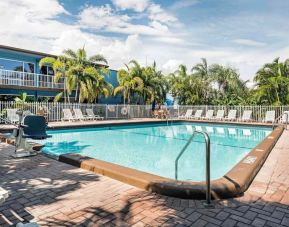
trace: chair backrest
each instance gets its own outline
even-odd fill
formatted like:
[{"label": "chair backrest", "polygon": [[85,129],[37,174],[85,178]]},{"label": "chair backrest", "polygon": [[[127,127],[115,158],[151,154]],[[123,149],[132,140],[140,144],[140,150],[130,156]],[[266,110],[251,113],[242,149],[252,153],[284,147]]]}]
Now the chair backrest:
[{"label": "chair backrest", "polygon": [[87,108],[86,111],[87,115],[91,117],[94,116],[95,116],[95,115],[92,109]]},{"label": "chair backrest", "polygon": [[289,111],[284,111],[281,118],[281,122],[284,123],[287,121],[288,121],[287,124],[289,121]]},{"label": "chair backrest", "polygon": [[252,112],[252,110],[244,110],[242,117],[242,120],[251,120]]},{"label": "chair backrest", "polygon": [[14,123],[19,121],[19,115],[16,114],[17,110],[18,109],[8,109],[6,110],[7,114],[7,119],[12,122]]},{"label": "chair backrest", "polygon": [[77,118],[84,118],[83,114],[81,110],[77,108],[73,108],[74,113]]},{"label": "chair backrest", "polygon": [[228,117],[228,119],[236,119],[237,111],[238,110],[229,110]]},{"label": "chair backrest", "polygon": [[274,110],[272,111],[267,111],[265,117],[264,121],[267,122],[274,122],[275,120],[275,111]]},{"label": "chair backrest", "polygon": [[185,114],[186,117],[188,117],[192,116],[193,110],[192,109],[188,109]]},{"label": "chair backrest", "polygon": [[214,110],[207,110],[206,115],[205,117],[208,118],[212,118],[214,113]]},{"label": "chair backrest", "polygon": [[73,119],[73,116],[70,109],[63,109],[64,118],[67,119]]},{"label": "chair backrest", "polygon": [[195,112],[195,116],[193,117],[200,118],[202,116],[203,110],[198,110]]},{"label": "chair backrest", "polygon": [[216,116],[216,118],[223,118],[224,116],[224,112],[225,114],[224,110],[218,110]]},{"label": "chair backrest", "polygon": [[46,125],[46,120],[44,116],[33,115],[29,115],[25,117],[24,118],[23,122],[24,126],[23,128],[24,134],[23,136],[26,138],[37,139],[44,139],[49,137],[46,132],[47,124]]}]

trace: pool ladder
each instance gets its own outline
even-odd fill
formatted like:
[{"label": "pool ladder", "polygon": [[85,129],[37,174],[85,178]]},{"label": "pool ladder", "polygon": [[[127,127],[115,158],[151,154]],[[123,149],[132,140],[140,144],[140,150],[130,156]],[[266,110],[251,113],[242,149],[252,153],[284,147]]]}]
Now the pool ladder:
[{"label": "pool ladder", "polygon": [[206,145],[206,200],[204,204],[204,206],[208,208],[212,208],[213,206],[211,203],[211,194],[210,175],[210,139],[207,133],[205,132],[199,131],[195,130],[192,135],[181,151],[177,157],[175,161],[175,179],[178,180],[178,162],[181,157],[193,140],[194,137],[198,134],[202,135],[204,137]]}]

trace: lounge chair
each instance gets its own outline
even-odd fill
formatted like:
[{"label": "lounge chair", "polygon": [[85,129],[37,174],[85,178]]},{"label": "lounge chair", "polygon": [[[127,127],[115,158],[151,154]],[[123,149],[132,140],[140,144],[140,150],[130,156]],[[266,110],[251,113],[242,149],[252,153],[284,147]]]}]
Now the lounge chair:
[{"label": "lounge chair", "polygon": [[18,109],[8,109],[6,110],[7,114],[7,118],[10,122],[14,123],[18,123],[19,121],[19,115],[16,113]]},{"label": "lounge chair", "polygon": [[209,120],[213,118],[214,110],[207,110],[206,115],[203,117],[201,118],[204,119]]},{"label": "lounge chair", "polygon": [[284,111],[280,120],[281,123],[287,123],[285,122],[289,123],[289,111]]},{"label": "lounge chair", "polygon": [[224,118],[225,120],[232,121],[236,120],[237,110],[229,110],[228,116]]},{"label": "lounge chair", "polygon": [[63,118],[60,119],[63,121],[68,120],[69,121],[80,120],[76,118],[72,115],[72,114],[70,109],[63,109],[63,116],[64,114]]},{"label": "lounge chair", "polygon": [[224,116],[225,111],[223,110],[218,110],[216,116],[211,119],[216,120],[221,120],[225,117]]},{"label": "lounge chair", "polygon": [[252,121],[252,110],[244,110],[242,117],[238,120],[242,121]]},{"label": "lounge chair", "polygon": [[269,122],[274,123],[275,121],[275,111],[267,111],[264,119],[263,122],[268,123]]},{"label": "lounge chair", "polygon": [[195,126],[196,131],[203,131],[201,126]]},{"label": "lounge chair", "polygon": [[88,117],[90,117],[95,120],[102,120],[105,118],[98,115],[95,115],[93,111],[93,109],[86,109],[86,113]]},{"label": "lounge chair", "polygon": [[74,114],[75,114],[75,118],[79,119],[80,120],[93,120],[93,117],[84,115],[83,114],[81,110],[77,108],[73,108]]},{"label": "lounge chair", "polygon": [[186,115],[182,115],[177,118],[183,119],[187,119],[192,117],[193,110],[192,109],[188,109],[185,114]]},{"label": "lounge chair", "polygon": [[195,114],[189,118],[196,119],[200,119],[202,115],[203,111],[204,110],[199,109],[201,110],[196,110]]}]

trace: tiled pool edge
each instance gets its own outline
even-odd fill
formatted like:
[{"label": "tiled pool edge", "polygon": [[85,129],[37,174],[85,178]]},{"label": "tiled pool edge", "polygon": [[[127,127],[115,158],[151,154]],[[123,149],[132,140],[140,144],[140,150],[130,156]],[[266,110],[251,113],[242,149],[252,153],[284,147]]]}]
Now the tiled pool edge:
[{"label": "tiled pool edge", "polygon": [[[205,199],[205,182],[177,181],[140,171],[115,164],[83,156],[77,154],[69,153],[71,154],[59,155],[59,161],[63,162],[112,178],[143,189],[165,195],[183,198],[198,199]],[[212,194],[213,198],[218,199],[239,196],[246,191],[268,156],[281,135],[283,131],[283,127],[278,127],[273,131],[253,149],[222,178],[215,180],[211,182]]]}]

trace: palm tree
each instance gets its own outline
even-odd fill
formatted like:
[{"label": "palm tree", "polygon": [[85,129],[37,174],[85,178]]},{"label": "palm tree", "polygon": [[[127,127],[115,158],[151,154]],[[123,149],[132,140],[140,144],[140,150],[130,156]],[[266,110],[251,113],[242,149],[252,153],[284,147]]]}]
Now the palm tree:
[{"label": "palm tree", "polygon": [[275,58],[272,63],[268,63],[263,66],[260,70],[258,70],[254,79],[257,84],[257,88],[255,94],[256,97],[259,102],[268,104],[279,105],[287,104],[289,100],[288,94],[289,94],[288,88],[289,84],[289,58],[284,63],[280,62],[280,58]]},{"label": "palm tree", "polygon": [[153,101],[153,100],[157,100],[158,102],[162,102],[165,100],[167,91],[167,81],[164,77],[161,71],[156,70],[156,64],[155,62],[150,66],[149,66],[142,68],[142,72],[141,77],[143,81],[144,87],[143,86],[142,98],[145,103],[149,103]]},{"label": "palm tree", "polygon": [[197,75],[206,80],[210,77],[210,73],[207,61],[205,58],[201,58],[201,63],[199,63],[194,66],[193,66],[191,70],[193,74]]},{"label": "palm tree", "polygon": [[74,89],[76,89],[75,100],[76,102],[77,98],[79,102],[83,101],[88,99],[88,94],[90,94],[89,90],[91,90],[93,86],[92,85],[97,82],[100,72],[101,74],[102,69],[98,70],[92,70],[92,68],[101,68],[98,63],[100,62],[107,63],[107,60],[101,55],[97,54],[87,58],[87,54],[84,47],[74,51],[70,49],[67,49],[63,51],[65,57],[67,57],[70,61],[69,69],[66,71],[69,76],[69,82],[75,86]]},{"label": "palm tree", "polygon": [[127,65],[125,63],[126,69],[122,69],[117,72],[117,78],[119,85],[114,90],[114,95],[116,95],[121,92],[123,96],[124,100],[124,105],[126,100],[127,98],[127,102],[129,105],[131,101],[131,97],[135,92],[141,93],[143,89],[143,80],[138,75],[138,73],[134,67],[131,67],[131,68]]},{"label": "palm tree", "polygon": [[48,57],[42,58],[39,63],[39,67],[41,68],[43,66],[48,65],[52,65],[52,67],[54,71],[54,83],[56,83],[60,80],[64,78],[64,83],[63,92],[58,93],[54,100],[57,101],[63,96],[64,96],[64,100],[66,104],[66,101],[70,102],[69,94],[70,95],[71,95],[74,85],[70,79],[67,79],[68,75],[67,72],[69,63],[67,58],[63,56],[59,56],[56,60],[56,58]]}]

